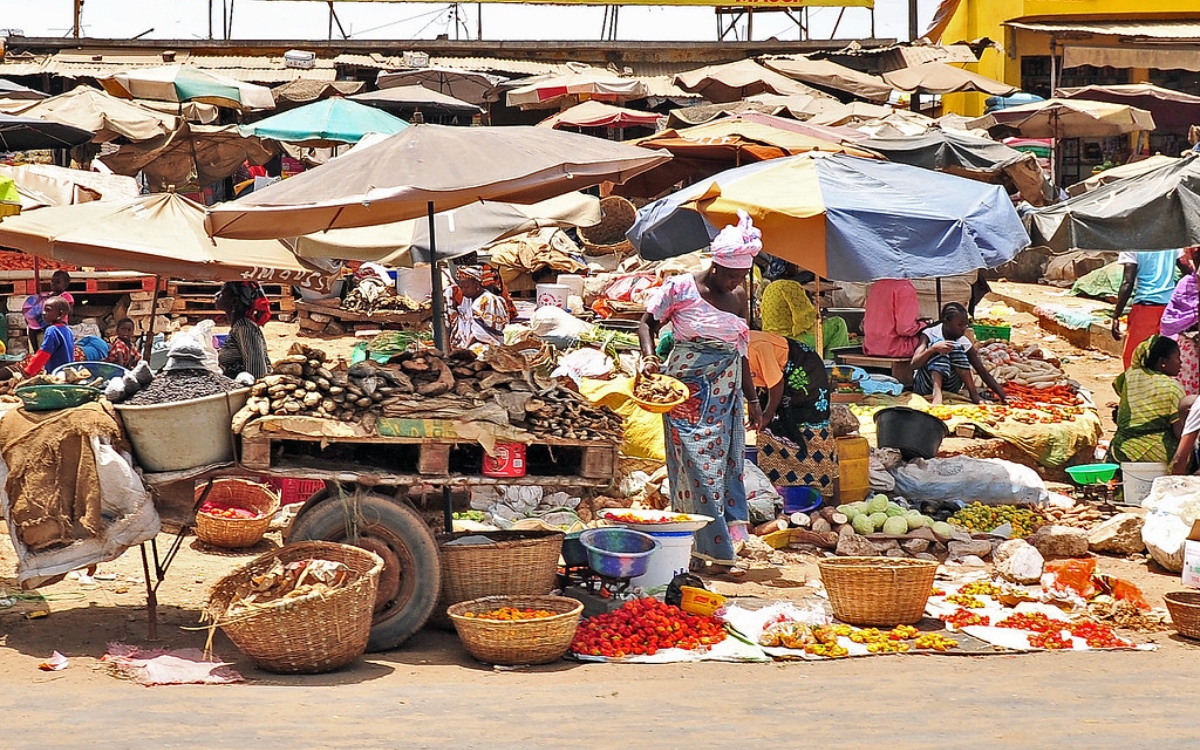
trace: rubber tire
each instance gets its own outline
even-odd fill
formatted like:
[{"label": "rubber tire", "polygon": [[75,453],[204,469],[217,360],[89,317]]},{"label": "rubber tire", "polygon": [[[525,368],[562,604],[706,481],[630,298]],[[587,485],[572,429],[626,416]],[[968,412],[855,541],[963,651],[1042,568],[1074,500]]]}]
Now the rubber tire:
[{"label": "rubber tire", "polygon": [[[402,561],[400,568],[400,590],[382,612],[378,603],[368,646],[368,651],[382,651],[397,648],[423,627],[432,614],[439,599],[441,587],[441,571],[437,543],[427,524],[416,511],[405,503],[375,494],[363,494],[360,498],[359,507],[362,518],[359,528],[359,537],[385,546]],[[343,509],[338,499],[327,499],[309,508],[295,519],[286,541],[329,541],[349,543]],[[386,565],[381,580],[391,572]],[[372,544],[359,544],[365,548],[372,549]]]}]

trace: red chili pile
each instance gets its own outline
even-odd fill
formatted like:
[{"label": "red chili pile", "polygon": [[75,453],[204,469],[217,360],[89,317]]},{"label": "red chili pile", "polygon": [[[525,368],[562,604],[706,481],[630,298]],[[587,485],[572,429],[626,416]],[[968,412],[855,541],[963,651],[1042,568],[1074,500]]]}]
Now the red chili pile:
[{"label": "red chili pile", "polygon": [[1039,633],[1058,632],[1068,627],[1070,623],[1060,620],[1051,618],[1043,613],[1038,612],[1033,614],[1015,613],[995,624],[997,627],[1031,631]]},{"label": "red chili pile", "polygon": [[214,501],[209,500],[201,505],[199,512],[216,518],[238,520],[253,520],[263,518],[265,514],[261,513],[257,513],[249,509]]},{"label": "red chili pile", "polygon": [[579,626],[570,650],[580,655],[616,658],[639,655],[653,655],[661,649],[678,648],[693,650],[705,650],[724,639],[726,634],[722,623],[715,617],[690,614],[673,605],[668,605],[653,598],[644,598],[625,603],[619,610],[587,619]]},{"label": "red chili pile", "polygon": [[1034,632],[1028,638],[1030,646],[1054,650],[1074,648],[1074,643],[1062,634],[1064,630],[1074,637],[1081,638],[1092,648],[1130,648],[1132,644],[1118,636],[1110,626],[1087,620],[1070,623],[1049,617],[1041,613],[1028,614],[1016,613],[997,623],[997,627],[1010,628]]},{"label": "red chili pile", "polygon": [[986,615],[982,615],[961,607],[951,614],[939,616],[944,623],[960,629],[969,626],[986,626],[990,624],[990,618]]}]

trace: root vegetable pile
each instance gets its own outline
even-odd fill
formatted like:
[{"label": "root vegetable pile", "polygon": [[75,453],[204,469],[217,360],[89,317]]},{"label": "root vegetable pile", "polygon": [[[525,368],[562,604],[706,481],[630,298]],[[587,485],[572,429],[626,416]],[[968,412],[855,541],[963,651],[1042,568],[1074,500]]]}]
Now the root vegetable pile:
[{"label": "root vegetable pile", "polygon": [[662,649],[679,648],[690,650],[705,650],[725,639],[726,634],[722,623],[713,616],[692,615],[673,605],[668,605],[650,597],[628,602],[616,611],[587,619],[579,626],[570,650],[580,655],[616,658],[639,655],[653,655]]},{"label": "root vegetable pile", "polygon": [[980,356],[995,378],[1003,384],[1012,384],[1040,389],[1067,385],[1067,377],[1054,360],[1035,345],[1021,351],[1006,341],[991,341],[979,347]]}]

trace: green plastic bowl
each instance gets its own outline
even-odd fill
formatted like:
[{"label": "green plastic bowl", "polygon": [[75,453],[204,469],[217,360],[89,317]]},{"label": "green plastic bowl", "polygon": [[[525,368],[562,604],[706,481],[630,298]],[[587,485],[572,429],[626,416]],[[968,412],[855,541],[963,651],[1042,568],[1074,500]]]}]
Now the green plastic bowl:
[{"label": "green plastic bowl", "polygon": [[1068,467],[1066,471],[1076,483],[1081,485],[1106,483],[1112,479],[1120,465],[1117,464],[1101,463]]},{"label": "green plastic bowl", "polygon": [[65,385],[41,385],[18,387],[14,394],[21,399],[27,411],[45,411],[75,407],[99,399],[102,393],[99,389],[85,386]]}]

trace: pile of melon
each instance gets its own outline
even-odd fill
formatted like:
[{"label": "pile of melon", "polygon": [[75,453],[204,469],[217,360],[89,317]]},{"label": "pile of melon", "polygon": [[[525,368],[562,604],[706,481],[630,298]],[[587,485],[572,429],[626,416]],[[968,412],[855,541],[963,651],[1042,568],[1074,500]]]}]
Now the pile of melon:
[{"label": "pile of melon", "polygon": [[906,509],[881,494],[877,494],[869,499],[839,506],[836,510],[844,515],[857,533],[864,535],[879,533],[891,536],[903,536],[916,529],[928,527],[937,535],[943,537],[951,537],[952,529],[948,523],[936,521],[916,510]]}]

